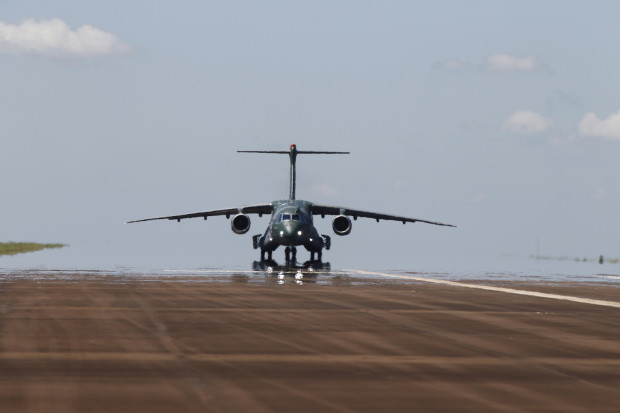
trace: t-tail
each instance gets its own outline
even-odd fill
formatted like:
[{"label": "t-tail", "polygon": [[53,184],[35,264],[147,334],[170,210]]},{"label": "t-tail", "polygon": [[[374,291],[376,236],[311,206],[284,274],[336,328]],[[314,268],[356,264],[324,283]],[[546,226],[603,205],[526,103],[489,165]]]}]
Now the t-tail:
[{"label": "t-tail", "polygon": [[298,151],[295,144],[291,144],[289,151],[236,151],[242,153],[263,153],[288,154],[290,159],[290,172],[289,195],[289,199],[294,201],[296,190],[296,158],[298,154],[350,154],[350,152],[322,151]]}]

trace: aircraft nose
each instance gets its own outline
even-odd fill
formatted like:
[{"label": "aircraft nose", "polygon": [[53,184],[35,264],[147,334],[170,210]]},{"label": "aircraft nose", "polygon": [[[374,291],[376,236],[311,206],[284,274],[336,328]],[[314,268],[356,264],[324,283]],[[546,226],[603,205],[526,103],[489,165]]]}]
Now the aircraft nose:
[{"label": "aircraft nose", "polygon": [[304,235],[306,231],[304,227],[301,223],[295,222],[288,222],[283,224],[276,235],[282,238],[290,240],[294,240]]},{"label": "aircraft nose", "polygon": [[294,222],[289,222],[284,225],[284,235],[287,236],[291,236],[298,235],[297,232],[299,231],[299,227],[298,223]]}]

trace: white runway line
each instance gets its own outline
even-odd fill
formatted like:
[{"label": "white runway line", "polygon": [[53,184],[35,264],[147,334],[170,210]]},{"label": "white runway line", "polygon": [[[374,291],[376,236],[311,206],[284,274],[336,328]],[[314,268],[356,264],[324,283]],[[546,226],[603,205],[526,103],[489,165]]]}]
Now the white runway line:
[{"label": "white runway line", "polygon": [[451,281],[403,275],[375,272],[360,270],[349,270],[352,272],[367,275],[377,275],[387,277],[406,279],[423,282],[467,288],[477,289],[521,295],[560,300],[569,301],[580,303],[611,307],[620,308],[620,302],[598,300],[569,296],[537,292],[507,288],[463,283]]},{"label": "white runway line", "polygon": [[616,276],[608,275],[606,276],[600,276],[601,278],[614,279],[620,279],[620,276]]}]

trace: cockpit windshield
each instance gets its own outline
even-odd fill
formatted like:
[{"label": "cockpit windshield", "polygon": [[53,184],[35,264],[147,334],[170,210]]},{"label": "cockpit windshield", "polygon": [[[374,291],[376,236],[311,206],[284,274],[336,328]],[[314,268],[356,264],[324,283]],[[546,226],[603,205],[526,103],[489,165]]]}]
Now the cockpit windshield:
[{"label": "cockpit windshield", "polygon": [[300,214],[293,214],[285,213],[279,215],[277,222],[288,221],[293,221],[300,222],[301,220]]}]

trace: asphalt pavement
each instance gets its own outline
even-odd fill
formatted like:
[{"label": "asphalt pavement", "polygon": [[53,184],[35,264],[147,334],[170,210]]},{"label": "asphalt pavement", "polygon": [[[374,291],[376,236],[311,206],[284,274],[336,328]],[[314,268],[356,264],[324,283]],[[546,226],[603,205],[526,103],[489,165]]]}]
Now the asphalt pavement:
[{"label": "asphalt pavement", "polygon": [[620,404],[620,283],[607,280],[599,282],[542,282],[518,280],[453,280],[447,283],[424,274],[343,272],[311,273],[246,272],[212,270],[204,273],[156,275],[89,272],[0,272],[0,411],[5,412],[325,412],[415,412],[619,412]]}]

